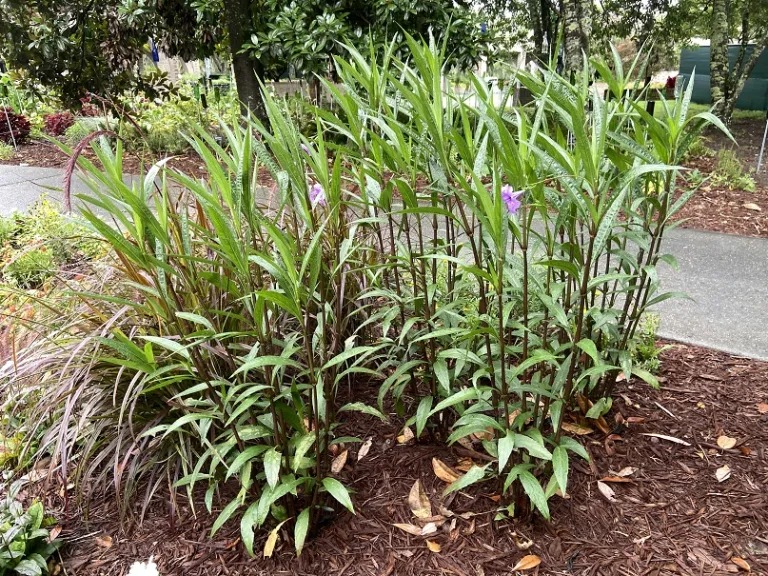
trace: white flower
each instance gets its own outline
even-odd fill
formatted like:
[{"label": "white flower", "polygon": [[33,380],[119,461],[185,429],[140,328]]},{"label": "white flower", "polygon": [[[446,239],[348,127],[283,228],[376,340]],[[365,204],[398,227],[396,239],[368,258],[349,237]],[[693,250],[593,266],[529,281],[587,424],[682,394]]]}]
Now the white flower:
[{"label": "white flower", "polygon": [[152,555],[146,563],[142,562],[134,562],[129,571],[128,576],[160,576],[156,565],[153,560]]}]

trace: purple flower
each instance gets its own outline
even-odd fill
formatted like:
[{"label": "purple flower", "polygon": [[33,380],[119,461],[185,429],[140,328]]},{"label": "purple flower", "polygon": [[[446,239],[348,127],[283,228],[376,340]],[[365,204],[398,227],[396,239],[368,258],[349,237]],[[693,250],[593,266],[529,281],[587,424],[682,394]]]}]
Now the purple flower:
[{"label": "purple flower", "polygon": [[504,185],[501,190],[501,199],[505,204],[510,214],[516,214],[521,205],[520,199],[524,192],[525,191],[514,191],[511,185]]},{"label": "purple flower", "polygon": [[326,198],[324,189],[320,183],[316,183],[309,187],[309,196],[310,200],[313,205],[319,204],[326,207]]},{"label": "purple flower", "polygon": [[303,151],[304,152],[308,155],[310,155],[310,149],[306,144],[302,143],[301,142],[300,146]]}]

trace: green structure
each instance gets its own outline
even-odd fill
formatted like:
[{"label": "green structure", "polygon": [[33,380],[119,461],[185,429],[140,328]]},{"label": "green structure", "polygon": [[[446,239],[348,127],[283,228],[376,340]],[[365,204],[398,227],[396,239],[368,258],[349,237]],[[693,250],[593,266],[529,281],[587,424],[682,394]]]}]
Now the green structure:
[{"label": "green structure", "polygon": [[[702,104],[710,104],[710,46],[701,46],[681,50],[678,84],[684,86],[695,70],[694,88],[692,98],[694,102]],[[741,94],[736,103],[736,108],[746,110],[768,110],[768,50],[765,50],[761,56],[747,81]],[[729,62],[732,69],[738,58],[740,46],[736,44],[729,46]],[[747,49],[747,58],[755,46],[751,45]]]}]

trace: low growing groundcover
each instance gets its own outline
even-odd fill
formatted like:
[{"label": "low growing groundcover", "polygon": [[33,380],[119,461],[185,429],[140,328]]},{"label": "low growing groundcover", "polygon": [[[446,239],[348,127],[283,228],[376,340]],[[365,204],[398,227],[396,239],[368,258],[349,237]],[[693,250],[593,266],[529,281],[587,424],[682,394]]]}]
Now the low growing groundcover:
[{"label": "low growing groundcover", "polygon": [[[491,523],[497,492],[490,482],[440,498],[446,484],[434,474],[433,458],[460,469],[477,456],[457,445],[452,449],[430,441],[398,443],[403,421],[394,416],[386,427],[373,417],[348,412],[342,431],[371,441],[368,453],[358,461],[359,445],[352,447],[339,477],[355,491],[356,515],[334,509],[302,555],[296,559],[289,533],[278,541],[273,559],[249,558],[239,545],[236,525],[213,540],[207,538],[213,518],[203,513],[194,518],[185,502],[179,502],[182,519],[175,519],[172,505],[153,504],[143,524],[122,532],[116,529],[114,500],[106,499],[91,510],[74,512],[61,536],[70,542],[63,551],[67,573],[87,576],[123,574],[134,561],[153,555],[163,576],[242,575],[328,576],[509,575],[512,567],[528,554],[540,557],[541,565],[525,573],[553,574],[658,575],[662,576],[737,573],[742,559],[756,575],[768,571],[768,364],[701,348],[674,344],[662,354],[662,390],[656,391],[639,382],[624,383],[618,390],[612,418],[612,436],[594,430],[580,437],[593,457],[593,463],[576,463],[568,498],[551,500],[554,521]],[[425,537],[413,536],[394,524],[426,525],[414,517],[407,498],[417,479],[428,497],[438,531]],[[57,488],[49,487],[46,499],[54,507],[62,505]],[[735,446],[724,450],[717,445],[719,437],[735,438]],[[717,470],[727,465],[731,476],[718,483]],[[610,502],[598,483],[611,489],[615,501]],[[661,434],[690,444],[684,444],[644,434]],[[375,387],[367,389],[375,400]]]}]

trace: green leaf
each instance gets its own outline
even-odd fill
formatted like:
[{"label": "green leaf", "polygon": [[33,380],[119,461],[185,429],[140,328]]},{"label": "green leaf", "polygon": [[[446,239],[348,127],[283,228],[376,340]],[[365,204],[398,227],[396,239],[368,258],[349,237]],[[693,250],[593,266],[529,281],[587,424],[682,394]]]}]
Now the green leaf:
[{"label": "green leaf", "polygon": [[355,514],[353,506],[346,487],[337,480],[331,477],[327,477],[323,479],[322,483],[324,487],[334,498],[351,512]]},{"label": "green leaf", "polygon": [[242,518],[240,527],[242,540],[248,553],[251,557],[254,557],[253,547],[254,539],[254,532],[253,528],[256,522],[258,507],[258,502],[253,502],[248,508]]},{"label": "green leaf", "polygon": [[455,481],[450,484],[443,492],[443,497],[455,491],[463,489],[481,480],[485,475],[485,470],[488,465],[481,467],[473,465],[465,474]]},{"label": "green leaf", "polygon": [[567,491],[567,484],[569,469],[569,458],[566,449],[561,446],[557,446],[553,451],[553,456],[552,460],[553,466],[553,471],[558,484],[559,484],[562,494],[565,495]]},{"label": "green leaf", "polygon": [[275,488],[278,483],[282,459],[282,454],[274,448],[272,448],[265,453],[264,458],[264,468],[268,484],[271,488]]},{"label": "green leaf", "polygon": [[447,394],[451,393],[450,392],[450,379],[449,372],[446,361],[443,359],[438,358],[433,365],[433,370],[443,391]]},{"label": "green leaf", "polygon": [[658,379],[654,375],[649,372],[645,370],[633,367],[632,370],[632,375],[638,376],[653,388],[659,390],[660,386]]},{"label": "green leaf", "polygon": [[612,402],[612,398],[600,398],[588,411],[586,415],[587,418],[597,419],[610,409]]},{"label": "green leaf", "polygon": [[514,434],[509,430],[506,435],[500,438],[498,442],[499,473],[501,473],[506,465],[512,452],[513,452],[515,443],[514,438]]},{"label": "green leaf", "polygon": [[220,528],[225,524],[241,505],[240,497],[233,500],[224,508],[215,521],[211,530],[211,537],[213,537]]},{"label": "green leaf", "polygon": [[416,438],[418,439],[421,435],[425,427],[430,414],[433,399],[432,396],[425,396],[420,402],[417,409],[415,422],[416,424]]},{"label": "green leaf", "polygon": [[305,541],[308,532],[310,515],[310,509],[306,507],[298,516],[295,525],[294,530],[295,548],[298,557],[301,554]]},{"label": "green leaf", "polygon": [[560,443],[559,445],[569,451],[576,453],[584,459],[588,461],[590,460],[589,456],[584,447],[580,443],[573,439],[567,436],[562,436],[560,439]]},{"label": "green leaf", "polygon": [[532,503],[541,513],[546,519],[550,519],[550,514],[546,496],[539,482],[533,474],[526,470],[520,472],[518,477],[522,485],[524,490],[530,499]]},{"label": "green leaf", "polygon": [[302,459],[315,441],[316,437],[315,433],[309,433],[302,436],[300,440],[296,443],[296,447],[293,459],[293,471],[296,472],[301,465]]},{"label": "green leaf", "polygon": [[341,407],[338,411],[356,411],[374,416],[380,419],[384,422],[389,422],[388,416],[377,409],[361,402],[355,402],[353,403],[349,403]]},{"label": "green leaf", "polygon": [[477,398],[477,391],[473,388],[465,388],[438,403],[430,412],[429,415],[431,416],[451,406]]},{"label": "green leaf", "polygon": [[23,576],[42,576],[42,569],[37,563],[30,559],[23,559],[15,566],[14,571],[19,574]]},{"label": "green leaf", "polygon": [[552,460],[552,455],[543,444],[523,434],[515,434],[514,439],[515,449],[525,448],[531,456],[547,461]]}]

